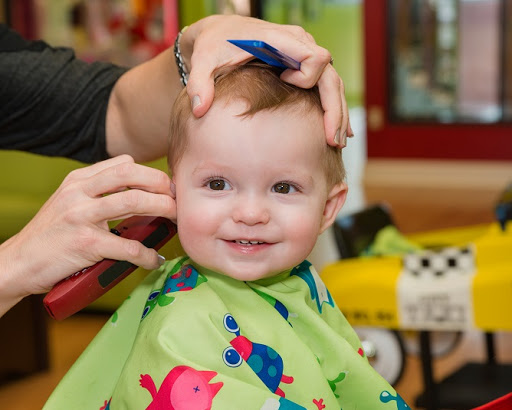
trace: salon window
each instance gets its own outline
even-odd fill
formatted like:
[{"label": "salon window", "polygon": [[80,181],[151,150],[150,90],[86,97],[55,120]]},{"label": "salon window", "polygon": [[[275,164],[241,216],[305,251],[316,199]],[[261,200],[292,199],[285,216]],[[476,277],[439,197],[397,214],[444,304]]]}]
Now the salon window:
[{"label": "salon window", "polygon": [[368,154],[370,158],[434,158],[476,160],[512,160],[512,0],[388,0],[384,1],[365,1],[365,19],[366,79],[365,84],[368,133]]}]

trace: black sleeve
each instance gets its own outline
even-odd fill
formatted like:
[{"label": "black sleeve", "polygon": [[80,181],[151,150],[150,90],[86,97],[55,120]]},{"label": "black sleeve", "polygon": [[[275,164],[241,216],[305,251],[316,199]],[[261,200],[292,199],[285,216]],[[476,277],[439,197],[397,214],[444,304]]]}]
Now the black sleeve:
[{"label": "black sleeve", "polygon": [[106,63],[98,62],[89,64],[76,58],[73,51],[67,48],[54,48],[41,41],[27,41],[4,25],[0,25],[0,149],[22,150],[50,156],[61,156],[75,159],[84,162],[93,162],[108,158],[105,134],[107,105],[111,91],[115,83],[127,69]]}]

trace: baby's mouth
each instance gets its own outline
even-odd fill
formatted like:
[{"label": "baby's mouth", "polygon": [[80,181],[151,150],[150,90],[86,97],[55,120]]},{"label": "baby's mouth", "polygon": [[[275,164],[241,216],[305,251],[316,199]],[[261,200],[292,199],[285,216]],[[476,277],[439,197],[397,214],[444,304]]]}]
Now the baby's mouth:
[{"label": "baby's mouth", "polygon": [[258,241],[240,240],[233,240],[232,243],[234,243],[242,245],[260,245],[265,243],[267,242]]}]

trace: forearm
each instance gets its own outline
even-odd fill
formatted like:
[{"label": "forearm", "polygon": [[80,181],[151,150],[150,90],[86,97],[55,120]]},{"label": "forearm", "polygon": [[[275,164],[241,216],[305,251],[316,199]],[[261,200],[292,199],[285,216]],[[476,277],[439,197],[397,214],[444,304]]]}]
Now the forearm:
[{"label": "forearm", "polygon": [[146,161],[158,158],[167,154],[167,141],[170,113],[172,105],[182,88],[173,55],[172,50],[168,49],[151,60],[133,68],[124,74],[117,82],[111,94],[107,111],[106,131],[107,139],[107,151],[111,157],[121,154],[131,154],[136,161]]},{"label": "forearm", "polygon": [[75,159],[84,162],[94,162],[108,158],[105,148],[105,119],[109,97],[116,81],[128,70],[105,62],[87,63],[75,57],[73,50],[61,47],[55,48],[41,41],[26,41],[20,35],[0,24],[0,76],[2,80],[0,98],[0,149],[22,150],[50,156],[61,156]]},{"label": "forearm", "polygon": [[16,246],[14,242],[16,237],[12,237],[0,245],[0,318],[11,308],[28,295],[23,292],[23,287],[22,285],[24,281],[23,277],[28,272],[23,272],[24,270],[18,259]]}]

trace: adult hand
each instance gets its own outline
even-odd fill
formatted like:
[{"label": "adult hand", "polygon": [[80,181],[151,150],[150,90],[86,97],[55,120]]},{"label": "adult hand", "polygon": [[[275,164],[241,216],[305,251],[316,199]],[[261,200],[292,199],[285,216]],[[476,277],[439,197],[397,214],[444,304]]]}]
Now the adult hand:
[{"label": "adult hand", "polygon": [[126,218],[135,215],[152,215],[175,219],[175,204],[171,190],[169,177],[162,171],[136,164],[130,156],[123,155],[71,172],[34,218],[18,233],[0,246],[0,316],[25,296],[49,291],[58,281],[75,272],[106,258],[128,261],[149,270],[158,267],[162,260],[155,250],[147,248],[138,241],[122,238],[109,232],[108,221]]},{"label": "adult hand", "polygon": [[324,125],[327,141],[331,145],[344,147],[347,136],[353,135],[349,122],[347,103],[344,94],[344,84],[331,64],[331,55],[327,50],[317,45],[312,36],[299,26],[273,24],[259,19],[232,15],[226,16],[217,15],[207,17],[191,25],[182,35],[180,44],[183,58],[190,72],[187,88],[187,92],[192,102],[194,116],[200,117],[206,113],[213,102],[214,92],[213,72],[221,67],[241,64],[252,59],[251,55],[226,41],[228,39],[240,39],[263,40],[301,63],[300,71],[288,69],[282,73],[281,78],[285,81],[303,88],[310,88],[316,84],[319,88],[324,113]]}]

